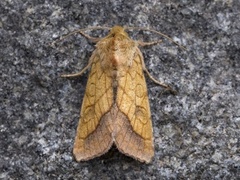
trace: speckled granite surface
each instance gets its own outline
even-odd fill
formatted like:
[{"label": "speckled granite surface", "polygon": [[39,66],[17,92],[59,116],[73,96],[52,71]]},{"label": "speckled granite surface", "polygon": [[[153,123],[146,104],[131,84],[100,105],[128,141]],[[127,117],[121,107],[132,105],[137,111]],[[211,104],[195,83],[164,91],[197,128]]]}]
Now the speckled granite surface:
[{"label": "speckled granite surface", "polygon": [[[1,70],[0,107],[0,179],[229,179],[239,179],[240,175],[240,40],[240,0],[196,2],[186,1],[155,1],[93,1],[61,0],[57,1],[43,0],[26,1],[16,0],[0,0],[0,66]],[[131,26],[148,27],[165,33],[186,47],[189,51],[184,51],[167,41],[159,45],[142,48],[147,67],[153,76],[172,85],[179,93],[175,96],[163,92],[162,88],[157,86],[148,79],[149,95],[151,107],[155,141],[155,157],[150,165],[143,164],[121,154],[114,148],[104,156],[87,162],[77,163],[72,156],[72,147],[79,116],[79,111],[84,93],[88,73],[79,78],[69,79],[60,78],[60,74],[77,72],[85,66],[94,48],[93,44],[81,36],[74,36],[60,43],[56,47],[48,46],[54,39],[75,29],[97,25],[112,26],[117,24]],[[146,38],[150,33],[139,32],[132,38],[139,39]],[[154,35],[155,39],[161,37]]]}]

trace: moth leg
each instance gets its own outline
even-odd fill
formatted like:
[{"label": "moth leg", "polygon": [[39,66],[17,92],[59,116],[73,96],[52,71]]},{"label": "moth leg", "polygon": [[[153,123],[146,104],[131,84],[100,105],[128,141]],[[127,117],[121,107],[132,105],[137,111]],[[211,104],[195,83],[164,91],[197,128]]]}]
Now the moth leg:
[{"label": "moth leg", "polygon": [[51,43],[49,43],[52,47],[55,43],[63,40],[70,36],[71,36],[76,33],[80,33],[80,34],[94,42],[98,42],[98,41],[102,39],[100,38],[95,38],[90,36],[83,32],[84,31],[88,30],[101,29],[110,29],[106,27],[91,27],[89,28],[82,29],[76,30],[71,32],[66,35],[62,36],[60,39],[56,40]]},{"label": "moth leg", "polygon": [[141,53],[138,54],[140,54],[140,58],[142,62],[143,69],[151,80],[155,83],[165,88],[167,88],[165,89],[169,91],[173,94],[177,94],[177,92],[172,88],[168,85],[155,79],[149,72],[146,67],[144,62],[143,57]]},{"label": "moth leg", "polygon": [[90,36],[89,35],[84,33],[85,32],[80,31],[79,32],[81,35],[95,43],[96,43],[100,40],[103,38],[97,38]]},{"label": "moth leg", "polygon": [[162,43],[162,40],[157,40],[159,41],[145,42],[141,41],[137,41],[138,45],[143,46],[141,47],[146,46],[153,45],[157,44]]},{"label": "moth leg", "polygon": [[165,90],[169,90],[172,94],[177,94],[177,92],[176,91],[171,88],[173,87],[170,87],[170,86],[155,79],[149,72],[145,67],[144,70],[152,81],[157,84],[165,88],[167,89]]},{"label": "moth leg", "polygon": [[185,47],[176,42],[171,38],[164,34],[155,30],[145,28],[133,27],[125,27],[125,29],[133,29],[131,30],[136,29],[145,31],[149,31],[157,34],[169,40],[178,46],[182,49],[187,50]]},{"label": "moth leg", "polygon": [[60,76],[62,77],[75,77],[80,76],[87,70],[91,67],[92,63],[91,61],[90,61],[87,66],[86,66],[78,73],[70,74],[66,74]]},{"label": "moth leg", "polygon": [[[103,38],[97,38],[90,36],[82,31],[83,30],[79,30],[78,32],[85,37],[95,43],[96,43],[102,39]],[[89,27],[91,28],[82,29],[84,30],[88,30],[103,29],[103,30],[108,29],[109,30],[111,28],[105,27]]]}]

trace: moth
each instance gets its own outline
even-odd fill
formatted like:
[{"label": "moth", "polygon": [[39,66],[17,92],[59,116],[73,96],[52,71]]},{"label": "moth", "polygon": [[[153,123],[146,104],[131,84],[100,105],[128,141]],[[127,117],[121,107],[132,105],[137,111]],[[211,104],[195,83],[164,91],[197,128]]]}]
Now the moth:
[{"label": "moth", "polygon": [[[97,41],[96,48],[92,54],[87,66],[79,73],[67,75],[62,75],[62,77],[73,77],[82,75],[86,70],[91,69],[88,79],[80,113],[80,118],[78,126],[73,149],[73,153],[77,161],[86,161],[99,156],[105,153],[115,144],[118,150],[124,154],[145,163],[149,163],[154,155],[153,133],[150,108],[149,105],[148,95],[144,72],[156,83],[170,90],[172,90],[169,86],[154,79],[149,73],[145,66],[142,53],[138,47],[140,45],[148,45],[156,43],[145,43],[132,40],[122,26],[114,26],[107,36]],[[81,35],[84,33],[80,31]]]}]

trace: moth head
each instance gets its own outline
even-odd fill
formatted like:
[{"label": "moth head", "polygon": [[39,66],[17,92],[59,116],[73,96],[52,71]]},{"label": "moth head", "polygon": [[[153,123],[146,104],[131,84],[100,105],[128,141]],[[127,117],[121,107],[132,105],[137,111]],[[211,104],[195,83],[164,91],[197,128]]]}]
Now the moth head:
[{"label": "moth head", "polygon": [[121,36],[129,38],[127,37],[129,37],[127,33],[125,31],[123,27],[119,26],[114,26],[110,31],[109,36],[116,37],[117,36]]}]

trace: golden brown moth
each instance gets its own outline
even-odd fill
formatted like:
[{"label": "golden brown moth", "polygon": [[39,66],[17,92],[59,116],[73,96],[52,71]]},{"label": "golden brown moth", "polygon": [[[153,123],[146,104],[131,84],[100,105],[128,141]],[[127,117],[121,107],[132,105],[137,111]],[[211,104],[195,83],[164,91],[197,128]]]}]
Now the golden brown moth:
[{"label": "golden brown moth", "polygon": [[140,45],[147,45],[156,43],[140,43],[131,39],[125,31],[123,27],[118,26],[114,26],[108,35],[97,42],[96,47],[90,58],[88,65],[79,73],[68,75],[62,75],[62,77],[70,77],[79,76],[87,69],[91,68],[82,104],[79,122],[74,144],[73,153],[77,161],[85,161],[99,156],[105,153],[115,144],[119,151],[142,162],[149,163],[154,155],[153,134],[151,116],[146,83],[144,75],[144,70],[154,82],[170,90],[170,87],[152,78],[145,66],[142,54],[138,47]]}]

